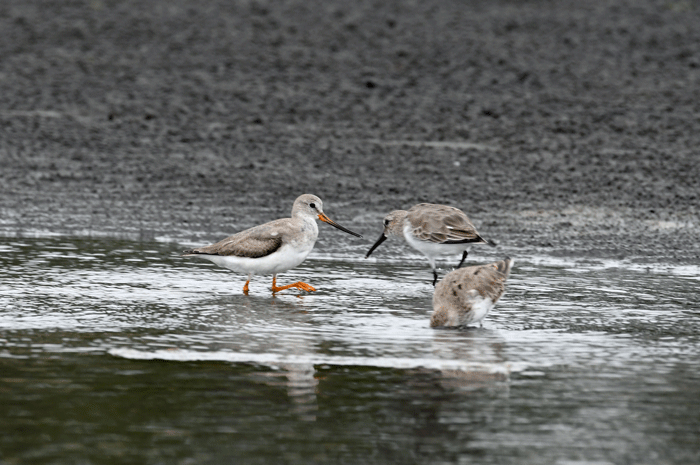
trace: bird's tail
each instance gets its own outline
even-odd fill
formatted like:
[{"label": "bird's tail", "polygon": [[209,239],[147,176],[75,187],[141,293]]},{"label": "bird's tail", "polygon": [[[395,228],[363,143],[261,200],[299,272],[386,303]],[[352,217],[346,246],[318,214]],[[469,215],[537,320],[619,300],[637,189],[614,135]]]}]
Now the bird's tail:
[{"label": "bird's tail", "polygon": [[506,278],[509,276],[511,270],[514,263],[514,262],[510,257],[506,257],[505,259],[496,263],[497,269],[499,272],[504,274]]}]

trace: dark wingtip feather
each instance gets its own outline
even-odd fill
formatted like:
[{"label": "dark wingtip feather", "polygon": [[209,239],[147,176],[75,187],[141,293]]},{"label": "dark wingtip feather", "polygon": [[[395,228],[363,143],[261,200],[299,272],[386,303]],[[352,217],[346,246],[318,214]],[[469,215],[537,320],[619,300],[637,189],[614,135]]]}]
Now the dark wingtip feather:
[{"label": "dark wingtip feather", "polygon": [[468,239],[456,240],[446,240],[440,243],[445,244],[490,244],[490,242],[484,239],[479,236],[476,236],[478,237]]}]

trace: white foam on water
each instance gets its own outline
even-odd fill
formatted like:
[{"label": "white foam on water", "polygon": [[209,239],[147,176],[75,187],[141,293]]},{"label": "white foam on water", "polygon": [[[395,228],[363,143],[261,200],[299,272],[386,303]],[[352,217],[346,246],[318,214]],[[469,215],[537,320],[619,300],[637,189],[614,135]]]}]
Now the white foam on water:
[{"label": "white foam on water", "polygon": [[270,366],[289,365],[367,366],[380,368],[413,369],[421,368],[439,370],[452,370],[466,372],[476,372],[488,374],[498,374],[506,376],[511,373],[523,371],[528,367],[524,363],[483,363],[460,360],[448,360],[420,358],[380,357],[382,358],[342,356],[306,355],[288,355],[268,353],[252,353],[225,351],[212,351],[208,352],[177,349],[148,351],[126,348],[114,348],[107,351],[109,354],[118,357],[135,360],[158,360],[184,362],[213,361],[236,363],[252,363]]}]

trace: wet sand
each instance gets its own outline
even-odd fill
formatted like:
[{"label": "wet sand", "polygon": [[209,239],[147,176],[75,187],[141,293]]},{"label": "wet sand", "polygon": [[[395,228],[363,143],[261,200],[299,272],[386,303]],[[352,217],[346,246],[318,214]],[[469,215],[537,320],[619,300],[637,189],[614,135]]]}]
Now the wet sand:
[{"label": "wet sand", "polygon": [[467,211],[484,236],[526,250],[540,249],[555,254],[697,263],[700,183],[700,5],[691,1],[497,2],[456,1],[400,2],[206,2],[161,0],[146,2],[60,2],[11,0],[0,6],[0,184],[0,232],[6,236],[60,234],[209,241],[260,222],[287,215],[296,196],[307,191],[324,198],[329,216],[374,240],[385,212],[423,202],[447,203]]}]

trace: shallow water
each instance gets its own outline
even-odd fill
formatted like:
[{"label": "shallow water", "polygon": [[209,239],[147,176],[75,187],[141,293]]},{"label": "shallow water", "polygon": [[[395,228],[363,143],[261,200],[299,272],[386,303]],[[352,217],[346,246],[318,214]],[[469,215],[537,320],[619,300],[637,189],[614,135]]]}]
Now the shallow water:
[{"label": "shallow water", "polygon": [[469,256],[480,263],[511,255],[516,263],[504,296],[479,329],[430,330],[431,274],[426,261],[390,246],[369,261],[348,247],[333,255],[316,250],[303,265],[277,278],[280,285],[302,279],[319,289],[314,295],[290,291],[271,297],[269,277],[255,277],[249,297],[241,294],[245,278],[205,262],[178,257],[183,246],[168,242],[140,242],[59,238],[0,240],[0,416],[0,463],[354,463],[615,464],[700,463],[700,304],[697,296],[700,268],[521,255],[500,247]]}]

